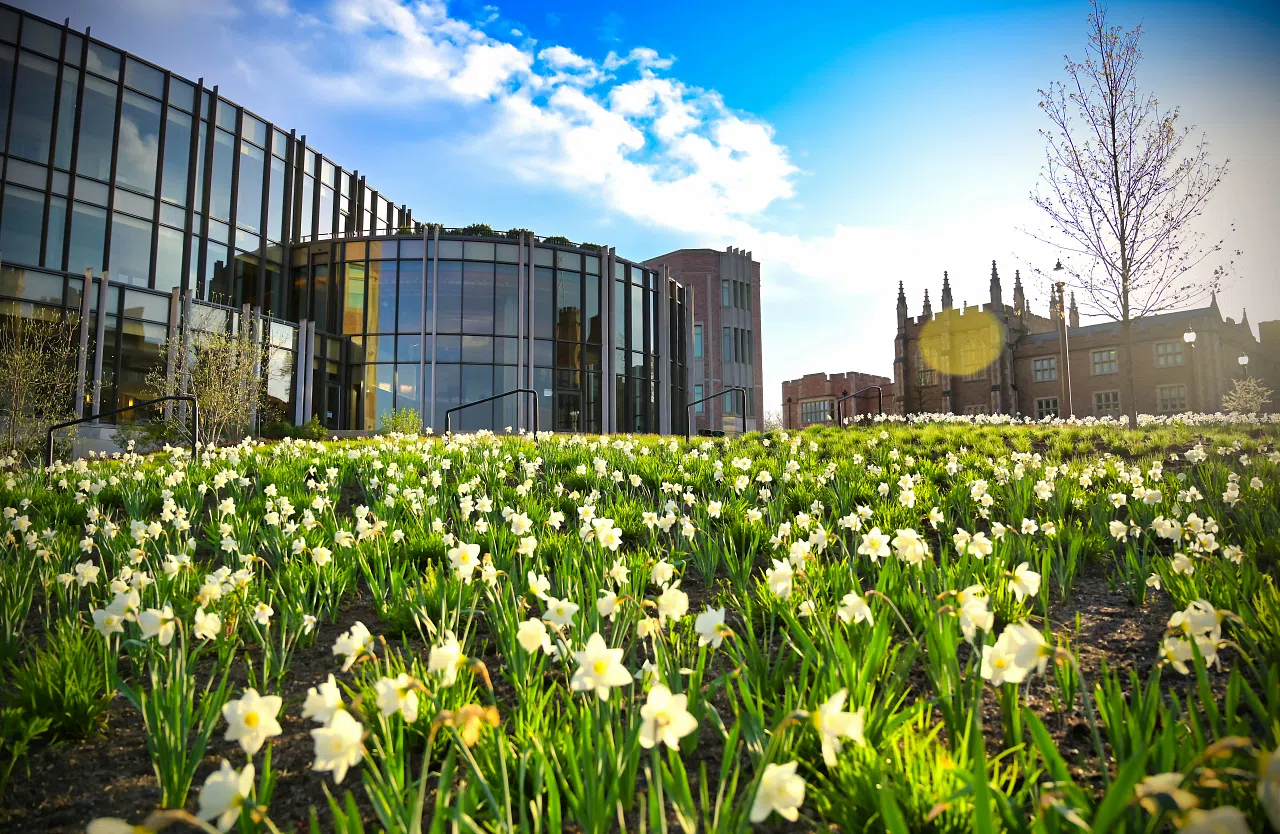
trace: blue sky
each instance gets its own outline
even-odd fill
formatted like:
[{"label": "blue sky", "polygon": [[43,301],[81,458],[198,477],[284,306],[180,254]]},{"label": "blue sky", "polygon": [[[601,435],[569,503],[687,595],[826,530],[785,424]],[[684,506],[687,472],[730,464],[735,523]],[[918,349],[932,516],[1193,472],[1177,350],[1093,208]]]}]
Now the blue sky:
[{"label": "blue sky", "polygon": [[[1086,40],[1086,2],[848,3],[679,2],[611,3],[354,0],[202,0],[42,0],[22,5],[73,25],[209,85],[272,120],[307,134],[310,143],[413,209],[416,217],[458,226],[477,221],[612,245],[625,257],[642,259],[685,246],[743,246],[762,262],[766,406],[778,405],[781,380],[816,371],[891,372],[896,282],[905,281],[911,312],[917,315],[925,287],[936,300],[943,270],[950,271],[957,303],[985,301],[991,260],[998,262],[1008,298],[1014,270],[1051,264],[1057,253],[1021,231],[1046,227],[1029,200],[1043,157],[1037,89],[1063,77],[1063,55],[1081,56]],[[1233,317],[1247,304],[1253,323],[1280,315],[1280,4],[1115,2],[1111,20],[1145,27],[1142,84],[1208,136],[1215,159],[1231,158],[1229,173],[1202,221],[1204,231],[1243,251],[1219,303]],[[1028,281],[1034,303],[1044,306],[1044,289]]]}]

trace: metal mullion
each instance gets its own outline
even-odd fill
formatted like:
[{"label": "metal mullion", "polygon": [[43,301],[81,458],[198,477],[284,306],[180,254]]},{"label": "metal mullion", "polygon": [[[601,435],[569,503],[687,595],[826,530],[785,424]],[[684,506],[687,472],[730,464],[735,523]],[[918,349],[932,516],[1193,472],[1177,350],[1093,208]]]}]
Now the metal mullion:
[{"label": "metal mullion", "polygon": [[[192,119],[188,152],[187,177],[184,212],[183,245],[181,260],[180,286],[184,297],[195,290],[191,280],[192,247],[194,242],[194,227],[195,200],[197,181],[197,167],[199,162],[200,114],[200,106],[204,93],[203,76],[195,84]],[[198,268],[198,249],[196,259]]]},{"label": "metal mullion", "polygon": [[[72,148],[68,186],[66,217],[65,218],[62,260],[60,266],[67,263],[72,237],[72,223],[77,176],[79,137],[83,107],[77,105],[73,125]],[[81,58],[77,86],[77,104],[82,103],[84,99],[84,88],[87,75],[87,57],[91,28],[86,28],[81,47]]]},{"label": "metal mullion", "polygon": [[[360,176],[356,186],[355,214],[357,218],[355,227],[357,234],[362,236],[367,234],[367,230],[363,228],[363,220],[364,196],[366,191],[365,176]],[[353,172],[353,176],[357,172]]]},{"label": "metal mullion", "polygon": [[123,83],[123,69],[128,56],[122,53],[121,62],[121,77],[117,79],[115,85],[117,89],[116,97],[111,158],[109,173],[107,209],[107,221],[104,242],[103,269],[105,273],[110,267],[110,259],[112,235],[114,227],[114,201],[118,163],[119,138],[121,125],[123,97],[125,87]]},{"label": "metal mullion", "polygon": [[[58,125],[60,109],[62,84],[65,66],[68,18],[60,33],[59,59],[55,79],[53,110],[50,126],[50,151],[46,175],[46,183],[39,248],[37,255],[37,262],[43,265],[49,230],[49,220],[52,209],[52,186],[56,162]],[[52,267],[61,270],[62,261]],[[3,209],[3,200],[0,198],[0,214]],[[15,65],[15,84],[17,74]]]},{"label": "metal mullion", "polygon": [[261,316],[265,303],[267,251],[269,236],[270,177],[273,157],[272,150],[275,129],[273,124],[267,122],[264,154],[263,179],[261,192],[259,228],[260,228],[258,258],[259,258],[257,286],[255,290],[255,304]]},{"label": "metal mullion", "polygon": [[[120,393],[119,388],[122,375],[123,365],[122,361],[123,347],[125,295],[125,286],[117,283],[117,294],[118,298],[117,309],[115,313],[117,321],[115,337],[115,353],[113,362],[112,407],[118,407],[120,400]],[[104,281],[108,273],[104,270]]]},{"label": "metal mullion", "polygon": [[[218,93],[219,85],[214,85],[210,91],[212,110],[207,119],[205,158],[202,163],[201,177],[204,184],[201,211],[202,218],[199,233],[199,252],[196,266],[197,274],[197,295],[206,301],[211,288],[206,286],[205,269],[207,258],[211,199],[213,187],[213,167]],[[197,98],[197,119],[205,117],[203,94]]]},{"label": "metal mullion", "polygon": [[158,265],[158,240],[161,226],[160,215],[160,208],[162,204],[162,181],[164,165],[164,153],[167,136],[167,119],[170,107],[168,102],[171,77],[171,72],[165,71],[164,79],[160,126],[159,130],[155,184],[154,188],[152,238],[149,264],[148,285],[153,288],[155,275]]},{"label": "metal mullion", "polygon": [[26,16],[20,13],[17,42],[14,46],[14,68],[9,87],[9,99],[5,134],[0,140],[3,145],[3,158],[0,162],[0,223],[3,223],[3,192],[7,190],[7,173],[9,136],[12,131],[13,117],[16,95],[16,84],[20,67],[22,31]]}]

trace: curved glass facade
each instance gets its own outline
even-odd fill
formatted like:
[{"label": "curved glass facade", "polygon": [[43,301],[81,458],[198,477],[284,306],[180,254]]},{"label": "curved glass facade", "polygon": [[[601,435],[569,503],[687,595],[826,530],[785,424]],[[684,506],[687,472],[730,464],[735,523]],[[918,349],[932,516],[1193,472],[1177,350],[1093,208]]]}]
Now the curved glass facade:
[{"label": "curved glass facade", "polygon": [[[164,339],[155,328],[174,326],[173,312],[196,304],[266,317],[275,341],[282,329],[292,334],[291,352],[312,357],[312,366],[291,360],[290,395],[279,399],[288,419],[315,417],[332,429],[374,429],[393,408],[414,407],[429,427],[443,429],[448,408],[523,386],[538,391],[542,427],[568,431],[683,431],[687,298],[680,284],[602,248],[565,245],[521,231],[477,236],[422,225],[358,174],[327,159],[294,130],[286,130],[218,95],[218,87],[185,79],[67,27],[0,5],[0,133],[3,137],[0,252],[9,279],[0,283],[0,311],[19,315],[32,300],[14,287],[58,282],[58,308],[77,308],[86,270],[109,281],[101,394],[95,410],[105,411],[135,399]],[[472,429],[531,425],[514,397],[459,412],[453,426]],[[128,310],[166,311],[159,319],[128,316]]]}]

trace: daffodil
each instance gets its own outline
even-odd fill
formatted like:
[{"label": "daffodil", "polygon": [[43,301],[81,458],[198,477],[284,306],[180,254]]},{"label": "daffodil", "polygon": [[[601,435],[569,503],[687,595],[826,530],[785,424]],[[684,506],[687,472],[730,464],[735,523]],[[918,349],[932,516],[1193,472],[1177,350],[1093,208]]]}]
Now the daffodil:
[{"label": "daffodil", "polygon": [[358,722],[345,709],[334,713],[328,724],[310,731],[314,744],[314,761],[311,769],[321,772],[331,772],[336,783],[341,783],[350,767],[359,763],[363,753],[362,742],[363,726]]},{"label": "daffodil", "polygon": [[197,818],[213,822],[221,832],[228,832],[240,815],[240,809],[253,790],[255,770],[252,762],[247,763],[241,771],[234,770],[228,761],[223,758],[219,769],[208,776],[199,794]]},{"label": "daffodil", "polygon": [[333,717],[335,713],[345,708],[341,693],[336,683],[334,676],[331,672],[325,681],[318,686],[309,688],[303,706],[302,717],[311,719],[321,724],[327,724]]},{"label": "daffodil", "polygon": [[254,688],[248,688],[240,698],[223,705],[222,714],[228,725],[226,741],[237,741],[248,755],[253,756],[259,751],[267,739],[281,733],[281,727],[277,719],[282,703],[281,696],[261,696]]},{"label": "daffodil", "polygon": [[775,812],[788,821],[794,822],[798,819],[799,809],[804,799],[806,786],[803,778],[796,773],[798,762],[792,761],[782,765],[768,763],[762,775],[750,813],[750,822],[755,823],[763,822],[770,814]]},{"label": "daffodil", "polygon": [[382,678],[375,683],[376,703],[382,715],[389,716],[397,712],[401,713],[406,723],[412,723],[417,720],[419,700],[414,681],[405,673],[401,673],[394,678]]},{"label": "daffodil", "polygon": [[570,688],[574,691],[595,692],[601,700],[607,700],[611,688],[628,685],[632,682],[632,678],[621,662],[623,654],[622,649],[610,649],[598,631],[589,637],[583,651],[575,651],[573,654],[578,666],[570,682]]},{"label": "daffodil", "polygon": [[811,714],[811,720],[819,735],[824,763],[829,767],[835,767],[837,755],[841,752],[844,739],[849,739],[860,745],[866,744],[863,734],[864,710],[860,708],[853,712],[844,712],[843,708],[848,696],[848,689],[840,689]]},{"label": "daffodil", "polygon": [[680,739],[697,730],[697,721],[687,709],[687,694],[674,695],[663,683],[655,683],[649,691],[646,703],[641,708],[640,712],[642,721],[639,734],[639,743],[648,750],[658,744],[665,744],[672,749],[678,749]]}]

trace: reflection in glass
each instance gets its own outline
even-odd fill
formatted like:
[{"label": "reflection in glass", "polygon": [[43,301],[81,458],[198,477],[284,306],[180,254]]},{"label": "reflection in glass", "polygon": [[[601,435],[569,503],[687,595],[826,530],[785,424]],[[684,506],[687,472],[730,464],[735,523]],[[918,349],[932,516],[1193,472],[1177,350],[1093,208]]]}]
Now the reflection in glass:
[{"label": "reflection in glass", "polygon": [[136,286],[148,286],[149,276],[152,223],[115,212],[112,227],[110,272],[112,280],[126,283]]},{"label": "reflection in glass", "polygon": [[13,118],[9,142],[9,153],[45,164],[49,161],[52,130],[53,108],[57,83],[57,62],[22,51],[20,56],[13,102]]},{"label": "reflection in glass", "polygon": [[9,184],[5,191],[3,206],[3,221],[0,227],[0,249],[6,262],[33,265],[40,264],[40,246],[44,207],[44,194]]},{"label": "reflection in glass", "polygon": [[345,263],[342,323],[342,333],[348,335],[364,333],[365,288],[366,284],[365,263]]},{"label": "reflection in glass", "polygon": [[78,274],[83,274],[86,268],[93,268],[95,275],[100,275],[103,267],[103,255],[107,216],[106,210],[76,202],[73,207],[70,244],[67,271]]},{"label": "reflection in glass", "polygon": [[554,277],[552,269],[543,267],[535,267],[533,295],[534,317],[534,335],[538,338],[554,338],[555,316],[555,311],[553,294],[554,290]]},{"label": "reflection in glass", "polygon": [[110,175],[115,119],[116,85],[88,75],[84,82],[76,172],[103,180],[109,179]]},{"label": "reflection in glass", "polygon": [[462,329],[464,333],[492,334],[494,322],[494,265],[490,263],[480,263],[467,261],[464,265],[463,280],[463,292],[464,296]]},{"label": "reflection in glass", "polygon": [[256,233],[261,231],[261,215],[262,185],[264,173],[265,156],[263,151],[243,141],[240,145],[240,167],[238,175],[237,207],[236,222],[238,226]]},{"label": "reflection in glass", "polygon": [[70,169],[73,146],[77,93],[79,81],[79,71],[66,67],[63,71],[59,105],[54,156],[55,166],[64,169]]},{"label": "reflection in glass", "polygon": [[235,140],[231,134],[219,129],[214,131],[214,153],[212,179],[212,187],[210,197],[210,216],[229,222],[231,209],[232,176],[235,152]]},{"label": "reflection in glass", "polygon": [[454,261],[440,261],[438,265],[438,278],[439,284],[437,292],[436,328],[439,333],[457,333],[461,331],[462,305],[462,263]]},{"label": "reflection in glass", "polygon": [[117,156],[116,183],[149,195],[155,194],[155,182],[159,149],[159,135],[161,115],[161,103],[126,89],[123,96]]},{"label": "reflection in glass", "polygon": [[577,341],[581,339],[582,321],[581,298],[581,273],[561,271],[557,270],[557,295],[556,338],[562,340]]},{"label": "reflection in glass", "polygon": [[159,226],[157,257],[155,273],[155,290],[168,291],[180,285],[183,240],[184,236],[182,232],[165,226]]},{"label": "reflection in glass", "polygon": [[398,293],[399,297],[396,330],[402,333],[418,333],[422,331],[424,292],[428,321],[431,313],[431,302],[429,288],[424,287],[423,274],[423,261],[403,261],[399,262]]},{"label": "reflection in glass", "polygon": [[496,264],[494,333],[498,335],[516,336],[519,331],[519,273],[516,264]]}]

